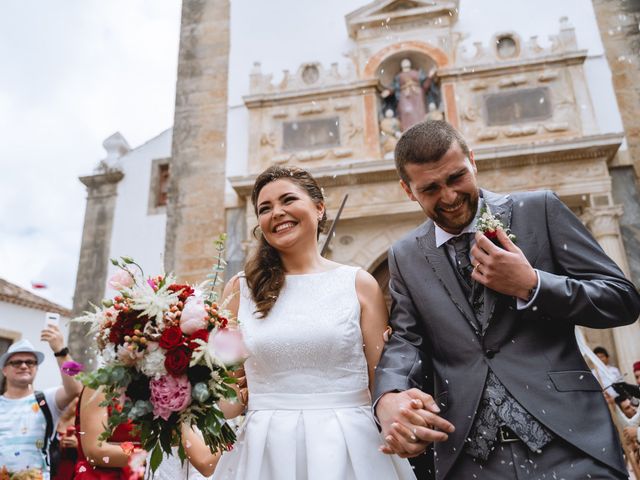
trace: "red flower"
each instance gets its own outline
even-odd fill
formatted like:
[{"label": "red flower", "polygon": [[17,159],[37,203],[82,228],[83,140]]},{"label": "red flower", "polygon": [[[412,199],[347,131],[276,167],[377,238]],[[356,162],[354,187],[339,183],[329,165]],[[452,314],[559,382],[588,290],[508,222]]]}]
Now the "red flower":
[{"label": "red flower", "polygon": [[188,285],[172,284],[167,287],[170,291],[175,292],[182,291],[179,295],[179,301],[185,302],[187,298],[194,294],[194,289]]},{"label": "red flower", "polygon": [[498,232],[497,234],[497,230],[492,230],[490,231],[485,231],[484,233],[486,237],[492,240],[497,238]]},{"label": "red flower", "polygon": [[117,345],[121,345],[124,341],[123,322],[117,319],[111,327],[109,333],[109,342]]},{"label": "red flower", "polygon": [[176,377],[180,376],[186,372],[191,358],[191,351],[185,347],[179,347],[171,350],[166,354],[164,365],[168,373]]},{"label": "red flower", "polygon": [[176,326],[177,327],[169,327],[164,330],[161,336],[159,341],[159,345],[163,348],[170,350],[179,346],[183,344],[184,340],[183,334],[180,328]]},{"label": "red flower", "polygon": [[196,331],[186,339],[187,343],[189,349],[194,350],[200,346],[199,344],[195,342],[196,339],[200,339],[207,343],[209,336],[209,332],[205,329],[196,330]]}]

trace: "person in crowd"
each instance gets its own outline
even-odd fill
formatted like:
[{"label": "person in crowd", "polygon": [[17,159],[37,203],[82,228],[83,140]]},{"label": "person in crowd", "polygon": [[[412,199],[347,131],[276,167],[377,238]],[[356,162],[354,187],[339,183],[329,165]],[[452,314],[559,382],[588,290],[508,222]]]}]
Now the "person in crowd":
[{"label": "person in crowd", "polygon": [[129,422],[122,424],[116,428],[112,436],[106,442],[98,439],[103,432],[112,408],[104,406],[105,396],[102,392],[85,387],[80,395],[75,418],[75,431],[78,442],[78,459],[76,463],[74,480],[129,480],[131,473],[129,462],[134,447],[139,445],[139,439],[133,434],[133,424]]},{"label": "person in crowd", "polygon": [[[575,325],[606,329],[635,322],[640,312],[640,294],[573,213],[549,191],[497,194],[479,187],[474,156],[460,132],[444,121],[425,121],[406,131],[397,143],[394,156],[402,187],[410,199],[419,203],[429,220],[394,244],[389,251],[392,337],[385,347],[376,372],[375,407],[385,438],[384,451],[408,457],[420,455],[435,441],[435,470],[421,478],[495,480],[519,478],[538,472],[563,478],[627,479],[627,472],[618,437],[597,379],[591,373],[576,344]],[[448,420],[456,430],[434,428],[439,417]],[[414,414],[408,422],[402,412],[408,409]]]},{"label": "person in crowd", "polygon": [[640,361],[638,361],[633,364],[633,370],[635,379],[637,384],[640,385]]},{"label": "person in crowd", "polygon": [[78,455],[77,445],[78,447],[78,441],[75,432],[75,414],[78,401],[77,396],[66,408],[63,412],[57,425],[56,430],[59,442],[60,452],[60,458],[57,471],[52,480],[72,480]]},{"label": "person in crowd", "polygon": [[604,364],[607,368],[612,376],[616,378],[622,379],[622,375],[619,369],[615,366],[610,364],[610,357],[608,351],[604,347],[598,346],[593,349],[593,351]]},{"label": "person in crowd", "polygon": [[[231,479],[291,480],[305,478],[372,480],[415,479],[409,463],[396,456],[386,456],[377,449],[381,440],[372,414],[369,389],[384,341],[383,335],[387,327],[387,310],[381,290],[373,277],[359,268],[339,264],[322,257],[318,249],[318,236],[326,221],[324,198],[319,185],[307,171],[294,167],[273,166],[261,173],[256,179],[251,199],[258,222],[258,246],[242,272],[230,280],[222,296],[229,299],[228,307],[240,326],[249,354],[244,366],[248,388],[247,413],[236,443],[231,451],[223,453],[213,475],[214,480]],[[229,405],[224,414],[231,417],[245,410],[244,404]],[[437,426],[448,428],[444,421]]]},{"label": "person in crowd", "polygon": [[[55,432],[55,427],[63,410],[80,393],[81,385],[74,378],[61,374],[62,385],[39,392],[34,391],[33,385],[37,375],[38,367],[45,359],[45,354],[37,349],[27,340],[21,340],[11,345],[7,351],[0,358],[0,365],[7,385],[0,399],[0,467],[13,475],[17,475],[27,478],[41,478],[49,480],[50,474],[48,447]],[[54,325],[49,325],[41,331],[41,340],[47,342],[59,366],[71,359],[61,331]],[[46,439],[47,427],[47,410],[50,414],[50,437]]]}]

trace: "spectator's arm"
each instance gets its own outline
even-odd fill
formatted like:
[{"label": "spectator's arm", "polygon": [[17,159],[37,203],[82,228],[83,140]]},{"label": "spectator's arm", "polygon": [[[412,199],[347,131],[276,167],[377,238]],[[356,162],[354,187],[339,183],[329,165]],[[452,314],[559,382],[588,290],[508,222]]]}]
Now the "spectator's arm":
[{"label": "spectator's arm", "polygon": [[129,458],[125,453],[119,444],[108,443],[105,441],[99,441],[99,437],[102,433],[107,422],[108,416],[107,408],[99,405],[106,399],[103,393],[86,388],[82,394],[80,406],[80,431],[78,432],[82,450],[89,463],[93,466],[122,468],[128,464]]},{"label": "spectator's arm", "polygon": [[[58,389],[55,395],[56,404],[59,410],[64,410],[69,403],[80,394],[82,385],[71,376],[63,374],[61,369],[62,387]],[[41,331],[41,340],[46,341],[54,354],[60,352],[65,348],[65,344],[63,336],[61,332],[57,326],[49,324]],[[58,365],[59,370],[63,363],[72,359],[67,353],[65,356],[55,356]]]}]

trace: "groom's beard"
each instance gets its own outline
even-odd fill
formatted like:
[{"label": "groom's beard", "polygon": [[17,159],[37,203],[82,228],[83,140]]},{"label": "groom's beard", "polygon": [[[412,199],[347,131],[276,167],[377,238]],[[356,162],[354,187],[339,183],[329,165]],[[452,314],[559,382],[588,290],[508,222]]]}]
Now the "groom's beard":
[{"label": "groom's beard", "polygon": [[452,213],[444,211],[442,207],[450,208],[455,205],[439,205],[434,210],[434,215],[432,219],[439,227],[448,232],[454,234],[460,233],[466,226],[470,224],[476,215],[479,199],[479,195],[477,192],[473,195],[467,193],[459,194],[457,205],[461,205],[460,209]]}]

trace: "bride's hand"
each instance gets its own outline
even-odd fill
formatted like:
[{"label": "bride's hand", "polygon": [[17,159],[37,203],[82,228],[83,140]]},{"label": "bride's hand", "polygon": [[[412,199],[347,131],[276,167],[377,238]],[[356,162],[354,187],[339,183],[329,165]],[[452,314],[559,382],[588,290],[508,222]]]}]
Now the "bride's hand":
[{"label": "bride's hand", "polygon": [[402,457],[412,457],[423,453],[430,443],[437,441],[446,441],[448,437],[446,432],[450,433],[454,431],[453,425],[437,415],[439,409],[431,396],[417,389],[412,389],[402,392],[391,392],[382,396],[376,406],[376,413],[381,425],[386,444],[381,447],[381,452],[389,454],[397,454]]}]

